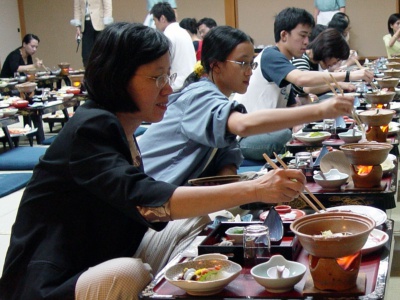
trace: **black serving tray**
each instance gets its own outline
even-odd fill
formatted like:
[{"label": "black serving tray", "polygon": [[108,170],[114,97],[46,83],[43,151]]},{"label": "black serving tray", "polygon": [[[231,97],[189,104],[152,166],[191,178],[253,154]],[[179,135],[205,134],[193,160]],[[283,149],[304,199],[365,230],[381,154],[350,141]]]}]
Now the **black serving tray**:
[{"label": "black serving tray", "polygon": [[[202,243],[198,245],[198,254],[219,253],[227,255],[229,259],[239,264],[243,264],[243,244],[235,244],[232,246],[220,246],[216,244],[222,241],[222,238],[225,237],[225,232],[228,228],[238,226],[246,226],[254,224],[263,224],[260,222],[222,222],[206,237]],[[302,247],[297,238],[289,229],[289,225],[284,223],[284,236],[280,244],[271,245],[271,255],[280,254],[289,260],[296,260],[297,257]]]}]

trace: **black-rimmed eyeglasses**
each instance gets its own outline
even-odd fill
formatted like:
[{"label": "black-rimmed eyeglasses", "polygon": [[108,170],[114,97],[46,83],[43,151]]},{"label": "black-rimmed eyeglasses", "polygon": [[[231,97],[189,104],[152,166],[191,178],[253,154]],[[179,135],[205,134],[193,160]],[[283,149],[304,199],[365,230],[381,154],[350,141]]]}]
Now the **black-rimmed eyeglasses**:
[{"label": "black-rimmed eyeglasses", "polygon": [[238,61],[230,60],[226,60],[226,61],[234,63],[240,65],[242,69],[247,70],[249,68],[253,70],[255,70],[257,68],[258,64],[257,62],[250,62],[252,63]]},{"label": "black-rimmed eyeglasses", "polygon": [[140,76],[155,80],[156,82],[156,86],[160,89],[162,89],[167,83],[170,85],[171,85],[175,82],[177,75],[177,73],[174,73],[170,75],[164,74],[160,76],[156,77],[148,76],[139,74],[135,74],[136,76]]}]

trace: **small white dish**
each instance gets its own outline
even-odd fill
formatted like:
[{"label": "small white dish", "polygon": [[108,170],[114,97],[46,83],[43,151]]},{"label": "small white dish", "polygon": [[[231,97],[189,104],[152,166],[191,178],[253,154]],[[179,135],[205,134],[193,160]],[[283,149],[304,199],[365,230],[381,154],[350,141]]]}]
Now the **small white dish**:
[{"label": "small white dish", "polygon": [[226,235],[229,240],[233,240],[233,243],[236,244],[243,244],[243,238],[244,226],[233,226],[235,227],[228,228],[225,232]]},{"label": "small white dish", "polygon": [[315,132],[302,132],[294,134],[293,133],[293,137],[302,142],[307,143],[311,143],[311,144],[315,143],[319,143],[331,137],[331,133],[324,131],[319,131]]},{"label": "small white dish", "polygon": [[340,171],[336,169],[332,169],[328,171],[330,172],[323,173],[326,179],[325,179],[320,175],[322,174],[317,174],[313,175],[313,178],[316,183],[321,186],[321,187],[330,189],[337,188],[346,183],[349,177],[349,175],[344,173],[338,172]]},{"label": "small white dish", "polygon": [[[293,289],[296,284],[302,279],[307,269],[303,264],[297,262],[291,261],[286,260],[282,255],[274,255],[268,262],[259,264],[251,269],[251,275],[255,278],[256,282],[263,286],[268,292],[275,293],[280,293],[287,292]],[[276,266],[284,266],[285,270],[282,278],[277,278],[276,273]],[[275,274],[271,274],[274,276],[273,277],[269,276],[268,271],[272,268],[275,268]],[[287,269],[289,274],[285,273]],[[273,269],[269,272],[273,273]]]},{"label": "small white dish", "polygon": [[357,143],[362,137],[362,133],[359,131],[351,129],[345,132],[338,133],[339,138],[345,142],[346,143]]},{"label": "small white dish", "polygon": [[[170,283],[186,291],[188,294],[197,296],[206,296],[215,294],[221,291],[240,274],[242,268],[239,264],[226,260],[199,260],[195,261],[185,262],[172,266],[166,270],[165,275],[166,280]],[[179,276],[185,268],[190,268],[197,269],[215,267],[217,264],[221,267],[219,274],[215,280],[205,281],[184,280],[178,279]]]}]

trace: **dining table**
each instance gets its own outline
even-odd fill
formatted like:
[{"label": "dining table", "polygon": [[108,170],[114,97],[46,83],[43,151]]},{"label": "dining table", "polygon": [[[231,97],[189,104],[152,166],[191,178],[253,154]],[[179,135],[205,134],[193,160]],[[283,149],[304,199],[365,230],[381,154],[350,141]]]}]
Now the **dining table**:
[{"label": "dining table", "polygon": [[2,117],[0,119],[0,126],[2,129],[4,134],[4,138],[8,144],[10,148],[10,149],[14,148],[14,144],[10,133],[8,129],[8,126],[19,122],[19,118],[18,115],[14,115],[10,116]]},{"label": "dining table", "polygon": [[155,278],[139,295],[139,299],[143,299],[147,300],[154,299],[216,299],[220,300],[235,299],[357,299],[361,300],[376,299],[384,299],[390,276],[390,268],[392,261],[394,244],[393,237],[393,231],[394,221],[390,219],[386,219],[383,223],[376,227],[376,228],[385,232],[388,236],[387,241],[378,249],[362,256],[358,278],[365,278],[365,284],[353,289],[342,291],[324,291],[316,289],[313,285],[313,282],[309,268],[309,254],[302,247],[298,257],[293,260],[303,264],[307,267],[307,271],[301,281],[290,291],[282,293],[273,293],[269,292],[262,286],[256,282],[250,273],[250,267],[246,267],[242,265],[242,270],[239,276],[230,283],[219,293],[206,297],[189,295],[183,290],[168,282],[163,275],[166,270],[173,265],[193,259],[185,256],[180,253],[165,266]]},{"label": "dining table", "polygon": [[19,113],[23,116],[24,125],[29,124],[27,125],[33,124],[34,127],[37,128],[36,137],[37,143],[40,144],[45,140],[45,136],[43,122],[43,115],[61,110],[63,114],[66,121],[68,121],[69,119],[68,107],[77,107],[80,103],[79,99],[75,99],[75,97],[65,101],[61,100],[49,101],[41,103],[37,105],[19,109]]}]

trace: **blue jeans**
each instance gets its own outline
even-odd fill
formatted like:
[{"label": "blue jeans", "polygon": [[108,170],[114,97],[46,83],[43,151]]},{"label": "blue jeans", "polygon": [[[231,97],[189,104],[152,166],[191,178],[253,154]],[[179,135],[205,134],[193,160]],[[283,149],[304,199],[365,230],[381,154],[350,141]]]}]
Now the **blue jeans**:
[{"label": "blue jeans", "polygon": [[258,160],[264,160],[263,153],[265,153],[269,156],[273,156],[273,152],[276,152],[278,154],[284,152],[286,143],[292,138],[292,130],[288,129],[281,130],[269,133],[257,135],[241,138],[239,142],[240,148],[245,159]]}]

